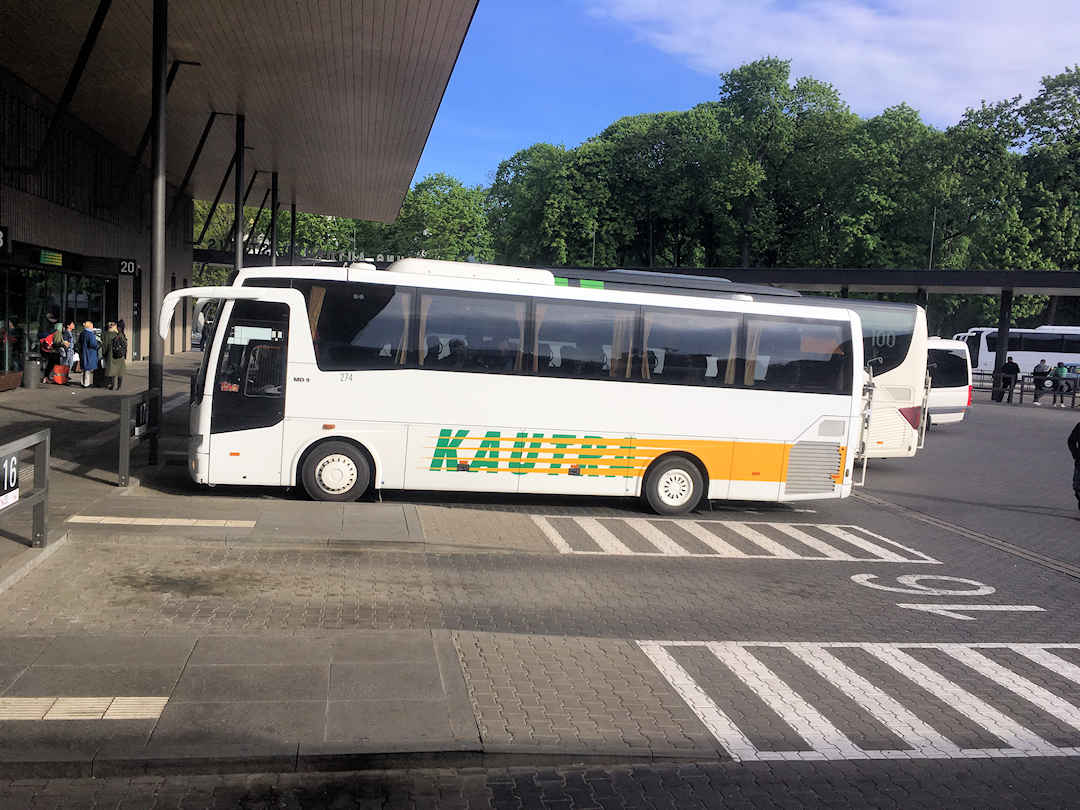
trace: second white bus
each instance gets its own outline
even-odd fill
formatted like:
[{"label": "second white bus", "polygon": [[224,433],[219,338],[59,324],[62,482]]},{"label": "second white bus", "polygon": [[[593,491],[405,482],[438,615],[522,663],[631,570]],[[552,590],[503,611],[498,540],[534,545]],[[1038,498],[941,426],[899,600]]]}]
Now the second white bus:
[{"label": "second white bus", "polygon": [[557,286],[550,272],[406,259],[381,272],[367,268],[272,268],[242,271],[233,287],[181,289],[165,296],[162,324],[184,296],[224,301],[192,389],[190,464],[192,479],[205,484],[301,485],[316,500],[353,500],[371,488],[642,496],[658,514],[692,511],[703,498],[778,501],[844,497],[851,492],[853,463],[861,438],[865,404],[861,322],[851,310]]}]

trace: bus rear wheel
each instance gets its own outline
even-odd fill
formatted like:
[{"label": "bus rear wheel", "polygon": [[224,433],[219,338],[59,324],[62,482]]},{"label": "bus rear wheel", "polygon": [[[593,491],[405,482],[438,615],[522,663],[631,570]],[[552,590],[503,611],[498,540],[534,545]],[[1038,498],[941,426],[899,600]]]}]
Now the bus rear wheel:
[{"label": "bus rear wheel", "polygon": [[302,479],[305,491],[313,500],[342,502],[356,500],[366,492],[371,482],[371,467],[364,454],[354,446],[346,442],[330,441],[319,445],[308,454],[303,464]]},{"label": "bus rear wheel", "polygon": [[696,508],[704,494],[704,484],[702,476],[696,464],[688,458],[679,456],[660,461],[650,470],[644,485],[645,500],[653,511],[662,515],[676,515],[688,513]]}]

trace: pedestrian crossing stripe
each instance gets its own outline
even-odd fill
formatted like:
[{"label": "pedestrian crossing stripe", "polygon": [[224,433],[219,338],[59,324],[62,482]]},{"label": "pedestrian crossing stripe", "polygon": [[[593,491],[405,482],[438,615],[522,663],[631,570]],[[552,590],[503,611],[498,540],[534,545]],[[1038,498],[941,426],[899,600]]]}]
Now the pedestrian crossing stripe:
[{"label": "pedestrian crossing stripe", "polygon": [[680,519],[607,518],[532,515],[534,522],[559,553],[571,555],[616,555],[654,557],[768,559],[856,562],[941,563],[937,560],[914,549],[857,526],[816,523],[792,523],[749,521],[701,521]]},{"label": "pedestrian crossing stripe", "polygon": [[[637,641],[638,646],[728,754],[736,761],[984,758],[1080,756],[1080,707],[990,656],[996,651],[1020,656],[1025,662],[1080,695],[1080,667],[1060,655],[1063,650],[1080,651],[1080,644],[809,642],[759,642]],[[720,705],[732,699],[729,693],[700,684],[677,658],[685,647],[703,649],[784,723],[797,747],[790,750],[765,750],[757,745]],[[787,651],[907,746],[899,749],[878,749],[858,745],[832,721],[850,720],[850,708],[822,697],[817,690],[806,691],[829,705],[816,705],[761,660],[763,649]],[[859,650],[869,654],[877,665],[947,704],[948,709],[1003,743],[1000,747],[972,748],[957,744],[944,720],[926,721],[926,706],[907,706],[872,680],[873,676],[839,659],[838,651]],[[1012,715],[1024,715],[1023,705],[1036,709],[1070,730],[1077,745],[1055,745]],[[915,657],[919,650],[937,651],[959,666],[962,683]],[[971,684],[988,681],[997,693],[996,706],[971,691]]]}]

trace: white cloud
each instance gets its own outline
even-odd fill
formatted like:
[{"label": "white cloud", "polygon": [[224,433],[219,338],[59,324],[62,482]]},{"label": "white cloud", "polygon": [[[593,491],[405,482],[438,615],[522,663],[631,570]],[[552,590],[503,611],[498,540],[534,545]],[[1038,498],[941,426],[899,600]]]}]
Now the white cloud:
[{"label": "white cloud", "polygon": [[585,0],[592,15],[627,25],[639,39],[686,62],[693,69],[714,75],[766,55],[791,59],[793,77],[807,75],[832,83],[856,112],[869,116],[903,100],[921,111],[924,119],[941,126],[956,121],[967,107],[1022,94],[1027,99],[1036,93],[1043,75],[1056,74],[1080,61],[1080,3],[1075,0],[1030,0],[1024,3],[1005,3],[1000,0],[793,0],[778,2],[745,0]]}]

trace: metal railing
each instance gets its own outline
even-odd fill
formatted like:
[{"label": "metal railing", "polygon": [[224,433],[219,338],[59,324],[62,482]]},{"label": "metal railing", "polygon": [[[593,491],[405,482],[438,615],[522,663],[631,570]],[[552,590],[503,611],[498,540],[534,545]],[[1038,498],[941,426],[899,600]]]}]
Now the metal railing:
[{"label": "metal railing", "polygon": [[[47,507],[48,495],[48,473],[50,461],[51,429],[45,429],[0,445],[0,468],[4,476],[3,486],[0,486],[0,504],[0,516],[25,506],[33,506],[32,548],[44,548],[48,542]],[[32,491],[26,496],[21,496],[18,465],[19,452],[34,447],[34,481]]]},{"label": "metal railing", "polygon": [[120,403],[118,466],[118,485],[124,487],[130,486],[131,453],[143,440],[149,440],[149,464],[157,464],[160,425],[152,423],[152,401],[161,397],[160,390],[148,390],[122,397]]},{"label": "metal railing", "polygon": [[[1026,395],[1037,401],[1047,397],[1053,397],[1055,389],[1037,385],[1033,374],[1020,374],[1013,388],[1014,403],[1023,404]],[[986,371],[972,371],[973,389],[980,391],[994,391],[995,373]],[[1075,384],[1071,390],[1062,393],[1058,392],[1060,397],[1068,397],[1070,401],[1070,407],[1076,407],[1077,390]],[[1007,396],[1007,389],[1001,399],[1005,400]],[[1038,391],[1039,397],[1034,396]],[[1045,377],[1040,380],[1050,379]]]}]

